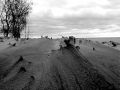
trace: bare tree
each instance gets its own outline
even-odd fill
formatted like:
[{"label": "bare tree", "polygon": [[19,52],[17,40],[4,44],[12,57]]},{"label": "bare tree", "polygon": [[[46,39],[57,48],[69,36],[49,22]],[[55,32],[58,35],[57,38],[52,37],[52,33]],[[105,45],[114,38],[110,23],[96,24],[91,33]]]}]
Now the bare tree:
[{"label": "bare tree", "polygon": [[9,5],[9,1],[8,3],[6,0],[2,3],[3,5],[3,7],[1,13],[1,18],[2,28],[2,32],[3,32],[5,37],[8,37],[9,32],[10,28],[10,12],[9,8],[6,7]]},{"label": "bare tree", "polygon": [[19,39],[21,35],[21,31],[24,30],[25,26],[26,28],[27,20],[27,16],[28,16],[31,9],[31,3],[30,3],[26,0],[3,0],[3,6],[1,18],[1,22],[3,27],[2,30],[5,36],[8,37],[8,34],[11,33],[13,37],[17,39],[18,41],[18,37]]}]

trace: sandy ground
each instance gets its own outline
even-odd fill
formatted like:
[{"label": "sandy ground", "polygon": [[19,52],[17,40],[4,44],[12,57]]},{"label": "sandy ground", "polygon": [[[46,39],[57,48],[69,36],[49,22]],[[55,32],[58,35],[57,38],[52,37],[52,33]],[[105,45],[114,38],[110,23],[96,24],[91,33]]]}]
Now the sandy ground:
[{"label": "sandy ground", "polygon": [[[14,47],[7,44],[8,42],[4,44],[4,48],[0,49],[0,90],[115,90],[119,89],[120,81],[119,83],[120,75],[120,56],[120,52],[116,50],[102,45],[102,44],[86,41],[82,42],[82,44],[76,43],[78,44],[75,44],[80,46],[80,50],[78,50],[74,47],[72,46],[65,48],[60,49],[59,46],[59,40],[37,39],[29,39],[31,40],[17,42],[16,46]],[[95,47],[95,51],[92,50],[93,47]]]},{"label": "sandy ground", "polygon": [[119,44],[117,47],[114,48],[120,51],[120,46]]},{"label": "sandy ground", "polygon": [[[106,46],[98,42],[88,41],[83,40],[83,41],[80,45],[79,43],[80,48],[80,52],[91,62],[98,71],[106,77],[106,79],[112,82],[118,87],[120,87],[120,51],[115,49],[108,46]],[[95,49],[95,51],[93,51],[93,46]]]},{"label": "sandy ground", "polygon": [[[96,41],[100,43],[102,43],[102,42],[109,42],[109,41],[113,41],[119,43],[119,45],[116,46],[116,47],[112,47],[113,48],[116,49],[120,51],[120,37],[112,37],[112,38],[109,38],[109,37],[108,38],[88,38],[88,39],[96,42]],[[111,47],[110,45],[106,44],[106,46],[108,46]],[[105,45],[105,44],[104,44]]]},{"label": "sandy ground", "polygon": [[120,37],[105,37],[107,38],[103,37],[98,37],[100,38],[88,38],[89,40],[102,42],[107,41],[105,42],[112,41],[120,43]]}]

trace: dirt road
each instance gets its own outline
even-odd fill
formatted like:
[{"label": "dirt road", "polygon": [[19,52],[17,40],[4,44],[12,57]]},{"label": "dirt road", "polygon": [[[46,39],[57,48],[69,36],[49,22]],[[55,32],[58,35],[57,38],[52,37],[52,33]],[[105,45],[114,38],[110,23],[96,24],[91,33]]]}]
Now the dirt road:
[{"label": "dirt road", "polygon": [[107,81],[106,81],[104,77],[98,73],[98,71],[94,69],[92,64],[74,47],[69,47],[61,49],[59,49],[58,45],[60,44],[56,41],[43,40],[41,41],[34,41],[34,43],[19,47],[15,49],[14,48],[10,48],[11,50],[4,51],[4,53],[1,53],[0,58],[1,65],[0,65],[2,69],[1,70],[0,90],[116,90],[114,86]]}]

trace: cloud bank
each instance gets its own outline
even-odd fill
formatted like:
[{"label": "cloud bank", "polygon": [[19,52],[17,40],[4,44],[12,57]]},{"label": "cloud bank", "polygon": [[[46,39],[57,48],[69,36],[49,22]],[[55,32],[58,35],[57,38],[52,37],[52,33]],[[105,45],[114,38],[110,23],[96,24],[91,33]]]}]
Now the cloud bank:
[{"label": "cloud bank", "polygon": [[77,37],[118,37],[120,32],[120,9],[120,0],[33,0],[33,7],[32,12],[30,15],[30,17],[29,28],[32,35],[30,36],[36,37],[40,37],[40,35],[47,35],[56,37],[60,37],[62,35],[66,36],[73,35]]}]

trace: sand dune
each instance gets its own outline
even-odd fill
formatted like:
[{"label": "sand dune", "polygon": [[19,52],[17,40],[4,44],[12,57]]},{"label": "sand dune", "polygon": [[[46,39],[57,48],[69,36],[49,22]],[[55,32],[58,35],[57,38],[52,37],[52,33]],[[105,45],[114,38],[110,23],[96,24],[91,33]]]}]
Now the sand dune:
[{"label": "sand dune", "polygon": [[[120,58],[118,54],[114,57],[107,57],[110,55],[114,53],[120,53],[120,52],[117,51],[110,48],[107,48],[101,44],[95,44],[91,42],[85,42],[82,44],[76,44],[80,46],[80,51],[73,46],[65,47],[61,49],[59,47],[59,40],[38,39],[34,40],[31,39],[29,40],[17,43],[17,47],[12,47],[6,48],[0,52],[0,82],[0,90],[115,90],[119,89],[118,85],[119,83],[117,82],[118,76],[114,73],[110,71],[112,71],[111,69],[107,67],[113,63],[112,60],[115,59],[115,65],[119,62],[118,58]],[[97,49],[94,53],[91,48],[93,45]],[[106,60],[100,61],[101,57],[104,56]],[[101,66],[104,64],[106,64],[106,67]],[[104,74],[103,71],[107,73],[109,74]],[[108,54],[102,54],[104,53],[102,52],[106,53]],[[112,74],[111,76],[106,76],[109,75]],[[106,71],[104,70],[102,69],[106,69]]]}]

